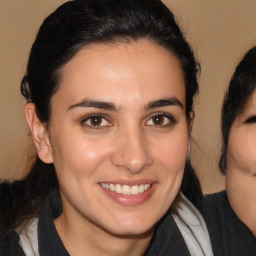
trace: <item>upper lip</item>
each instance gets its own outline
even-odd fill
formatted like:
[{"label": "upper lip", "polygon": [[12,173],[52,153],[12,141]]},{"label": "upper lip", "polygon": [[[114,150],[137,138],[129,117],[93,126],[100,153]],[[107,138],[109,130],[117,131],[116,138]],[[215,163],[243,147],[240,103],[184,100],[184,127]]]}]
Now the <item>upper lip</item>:
[{"label": "upper lip", "polygon": [[108,180],[100,181],[99,184],[102,183],[112,184],[114,185],[116,184],[132,186],[135,185],[148,184],[152,184],[157,182],[155,181],[146,179],[143,179],[139,180]]}]

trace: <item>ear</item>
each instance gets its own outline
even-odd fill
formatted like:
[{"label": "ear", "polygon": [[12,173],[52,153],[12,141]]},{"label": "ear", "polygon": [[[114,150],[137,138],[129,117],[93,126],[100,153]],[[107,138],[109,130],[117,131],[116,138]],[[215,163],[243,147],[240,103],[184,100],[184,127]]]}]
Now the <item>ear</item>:
[{"label": "ear", "polygon": [[190,111],[189,115],[188,128],[189,134],[191,134],[194,122],[195,115],[194,111]]},{"label": "ear", "polygon": [[34,103],[28,102],[25,106],[25,116],[26,120],[31,132],[33,139],[34,144],[36,148],[37,152],[38,155],[41,160],[46,163],[52,163],[52,151],[49,136],[48,130],[45,123],[42,123],[38,118],[36,112],[36,108]]},{"label": "ear", "polygon": [[192,139],[191,134],[194,122],[195,115],[194,111],[190,111],[189,115],[188,126],[189,142],[188,149],[187,153],[189,158],[189,156],[191,148]]}]

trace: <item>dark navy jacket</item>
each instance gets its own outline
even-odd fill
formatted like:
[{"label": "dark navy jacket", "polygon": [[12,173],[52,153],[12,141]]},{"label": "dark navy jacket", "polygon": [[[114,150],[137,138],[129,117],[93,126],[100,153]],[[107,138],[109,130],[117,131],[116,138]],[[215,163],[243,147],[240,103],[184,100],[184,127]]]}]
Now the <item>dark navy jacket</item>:
[{"label": "dark navy jacket", "polygon": [[256,239],[253,235],[251,231],[243,224],[233,211],[230,206],[228,200],[226,192],[224,191],[215,194],[207,195],[204,199],[203,205],[204,211],[204,216],[209,232],[213,250],[214,256],[256,256]]}]

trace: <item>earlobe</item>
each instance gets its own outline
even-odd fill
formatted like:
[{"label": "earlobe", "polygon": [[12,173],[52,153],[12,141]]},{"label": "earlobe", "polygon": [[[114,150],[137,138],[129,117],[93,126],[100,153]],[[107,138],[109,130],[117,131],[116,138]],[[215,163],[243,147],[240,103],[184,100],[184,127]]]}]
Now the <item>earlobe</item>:
[{"label": "earlobe", "polygon": [[25,105],[25,116],[26,120],[31,132],[33,139],[34,144],[36,148],[37,152],[38,155],[41,160],[46,163],[52,163],[52,154],[51,145],[50,143],[48,131],[46,125],[39,120],[36,113],[36,108],[34,103],[30,102]]}]

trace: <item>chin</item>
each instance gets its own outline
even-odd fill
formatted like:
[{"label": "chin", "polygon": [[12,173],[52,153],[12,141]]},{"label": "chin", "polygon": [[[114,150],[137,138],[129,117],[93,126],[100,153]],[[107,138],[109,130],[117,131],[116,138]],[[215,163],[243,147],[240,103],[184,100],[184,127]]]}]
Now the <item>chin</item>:
[{"label": "chin", "polygon": [[115,223],[109,230],[111,230],[111,233],[117,236],[146,236],[152,234],[153,231],[155,226],[156,222],[152,220],[148,220],[148,221],[142,218],[141,220],[131,221],[131,219],[127,221],[128,220],[122,221],[122,220]]},{"label": "chin", "polygon": [[129,228],[130,229],[125,229],[113,230],[113,232],[108,232],[117,237],[129,237],[133,238],[140,237],[145,237],[149,236],[153,233],[154,229],[154,226],[148,229],[146,228],[136,229],[136,230]]}]

